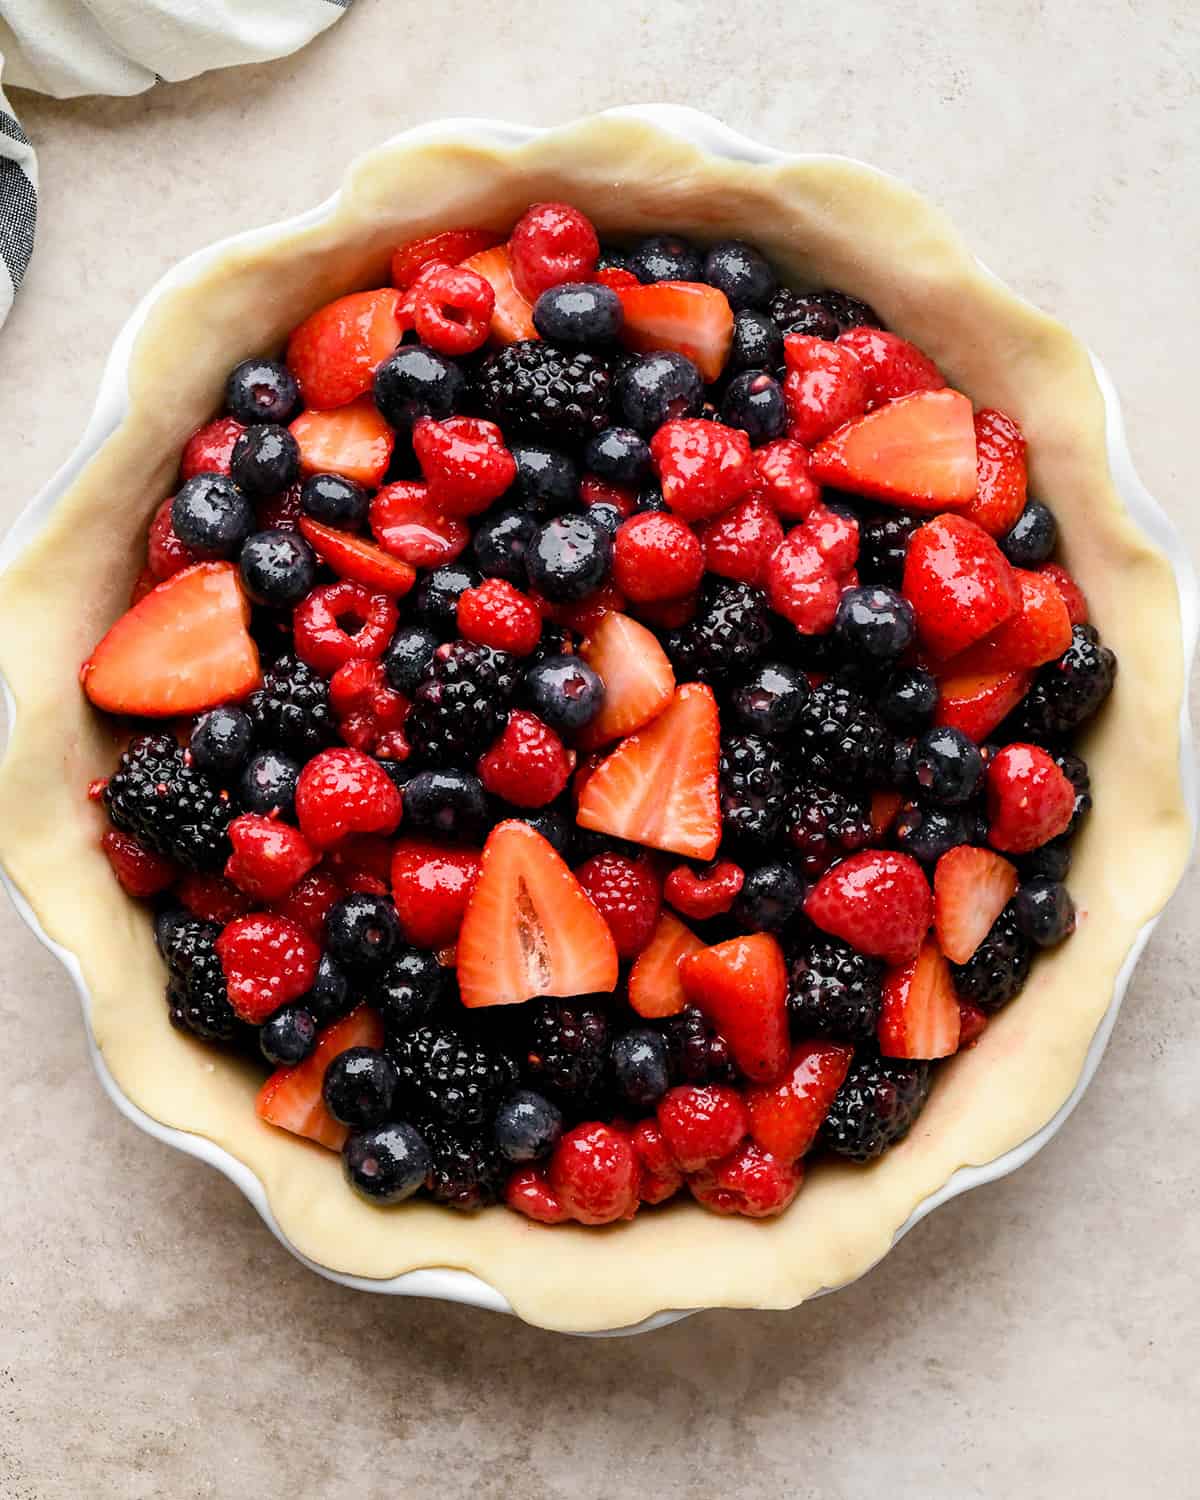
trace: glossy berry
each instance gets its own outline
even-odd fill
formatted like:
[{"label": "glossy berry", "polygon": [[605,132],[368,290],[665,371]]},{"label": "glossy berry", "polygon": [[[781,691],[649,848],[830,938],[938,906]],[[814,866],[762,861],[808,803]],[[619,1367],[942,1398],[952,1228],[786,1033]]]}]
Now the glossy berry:
[{"label": "glossy berry", "polygon": [[230,1004],[242,1020],[258,1025],[284,1004],[297,999],[308,990],[316,974],[321,951],[315,941],[296,924],[272,914],[253,913],[230,922],[216,940],[215,947],[225,976]]},{"label": "glossy berry", "polygon": [[704,383],[699,371],[691,360],[674,351],[659,351],[628,362],[621,370],[614,383],[614,406],[630,427],[648,439],[664,422],[697,416],[702,409],[704,398]]},{"label": "glossy berry", "polygon": [[320,857],[298,830],[276,819],[243,812],[229,824],[229,836],[233,852],[225,867],[225,877],[247,895],[264,902],[275,901],[286,895],[317,863]]},{"label": "glossy berry", "polygon": [[274,1066],[293,1066],[304,1060],[316,1046],[317,1022],[312,1012],[303,1005],[289,1005],[283,1007],[261,1025],[259,1036],[260,1049],[267,1062]]},{"label": "glossy berry", "polygon": [[1001,549],[1010,562],[1016,567],[1028,569],[1048,560],[1056,547],[1058,528],[1053,512],[1039,500],[1029,500],[1014,524],[999,540]]},{"label": "glossy berry", "polygon": [[281,530],[255,532],[246,541],[240,554],[239,567],[246,592],[255,603],[277,609],[287,609],[299,604],[313,588],[316,578],[316,561],[312,549],[302,537],[293,532]]},{"label": "glossy berry", "polygon": [[1013,917],[1020,932],[1039,947],[1051,947],[1062,941],[1074,931],[1076,914],[1074,904],[1065,886],[1057,881],[1046,879],[1035,879],[1024,882],[1019,888],[1013,902]]},{"label": "glossy berry", "polygon": [[700,542],[690,527],[676,515],[650,513],[635,515],[621,524],[614,540],[612,572],[615,586],[628,598],[637,603],[676,598],[689,593],[698,587],[704,572],[704,555]]},{"label": "glossy berry", "polygon": [[333,959],[352,973],[379,972],[389,963],[400,944],[400,931],[394,906],[384,898],[363,893],[353,893],[338,901],[330,910],[326,920],[326,940],[329,952]]},{"label": "glossy berry", "polygon": [[653,1110],[669,1087],[668,1056],[666,1044],[658,1031],[645,1027],[626,1032],[616,1039],[611,1050],[611,1062],[615,1086],[623,1102],[639,1114]]},{"label": "glossy berry", "polygon": [[968,801],[980,788],[984,771],[984,763],[979,749],[969,737],[959,730],[947,727],[938,727],[925,732],[918,739],[911,759],[911,774],[921,794],[933,801],[943,805],[956,806]]},{"label": "glossy berry", "polygon": [[703,274],[703,259],[696,247],[678,235],[660,234],[644,238],[628,256],[628,266],[643,284],[668,280],[675,281],[699,281]]},{"label": "glossy berry", "polygon": [[439,421],[429,418],[419,420],[412,431],[413,448],[428,488],[429,499],[447,514],[455,517],[475,515],[507,491],[517,474],[515,461],[495,423],[474,417],[452,416]]},{"label": "glossy berry", "polygon": [[929,1063],[883,1058],[867,1053],[855,1058],[824,1122],[823,1141],[833,1152],[859,1162],[871,1161],[906,1135],[926,1102],[931,1080]]},{"label": "glossy berry", "polygon": [[110,828],[102,835],[101,846],[122,888],[135,899],[148,899],[174,884],[179,875],[179,869],[172,860],[145,847],[129,834]]},{"label": "glossy berry", "polygon": [[298,444],[287,428],[277,424],[255,424],[246,428],[236,442],[231,459],[230,478],[248,494],[254,496],[268,496],[284,490],[298,479],[300,457]]},{"label": "glossy berry", "polygon": [[343,1148],[343,1168],[347,1181],[361,1196],[374,1203],[384,1205],[398,1203],[411,1196],[421,1187],[430,1172],[431,1158],[424,1139],[414,1127],[405,1123],[388,1123],[350,1135]]},{"label": "glossy berry", "polygon": [[200,558],[229,558],[236,555],[255,524],[254,510],[248,497],[229,477],[217,474],[201,474],[185,482],[171,504],[171,524],[176,536]]},{"label": "glossy berry", "polygon": [[255,357],[241,362],[231,372],[226,383],[225,400],[228,411],[243,424],[275,423],[286,424],[296,415],[300,405],[300,391],[295,378],[284,363],[277,361]]},{"label": "glossy berry", "polygon": [[777,278],[767,259],[754,247],[742,241],[732,240],[718,243],[709,250],[704,260],[703,279],[723,292],[735,311],[745,308],[762,308],[768,303],[778,286]]},{"label": "glossy berry", "polygon": [[609,571],[613,547],[612,539],[604,527],[585,514],[557,516],[544,524],[535,535],[526,555],[527,569],[530,581],[545,597],[555,602],[570,602],[580,599],[600,586]]},{"label": "glossy berry", "polygon": [[932,806],[919,801],[904,803],[892,829],[892,837],[899,848],[925,864],[935,864],[949,849],[972,842],[973,832],[964,813],[956,808]]},{"label": "glossy berry", "polygon": [[772,376],[761,370],[749,370],[735,376],[730,382],[721,401],[720,410],[721,421],[731,427],[744,430],[752,445],[756,446],[784,436],[787,425],[787,410],[782,388]]},{"label": "glossy berry", "polygon": [[691,1177],[688,1186],[693,1196],[711,1212],[724,1215],[738,1215],[751,1218],[767,1218],[777,1216],[787,1208],[799,1191],[803,1178],[802,1163],[782,1160],[753,1141],[747,1141],[725,1158]]},{"label": "glossy berry", "polygon": [[465,639],[520,657],[530,655],[539,643],[542,627],[541,613],[530,598],[504,579],[490,577],[478,585],[463,591],[458,598],[456,618],[459,634]]},{"label": "glossy berry", "polygon": [[[301,1001],[302,1007],[312,1013],[319,1027],[323,1027],[345,1012],[349,1004],[349,981],[347,975],[334,961],[328,953],[322,953],[314,979]],[[306,926],[306,930],[319,939],[324,937],[324,916],[315,932],[312,926]],[[293,919],[304,925],[298,913]],[[321,879],[319,874],[308,878],[315,881]],[[297,891],[301,891],[304,885],[303,881]],[[320,910],[316,907],[313,914]]]},{"label": "glossy berry", "polygon": [[869,663],[888,662],[898,659],[911,645],[915,636],[915,619],[911,605],[897,591],[876,585],[845,589],[839,601],[834,628],[841,643],[848,653]]},{"label": "glossy berry", "polygon": [[619,333],[623,319],[622,303],[616,292],[600,283],[567,282],[549,288],[539,296],[533,310],[533,323],[542,337],[552,343],[565,347],[585,347],[612,343]]},{"label": "glossy berry", "polygon": [[465,591],[478,585],[482,578],[465,562],[450,562],[433,569],[423,577],[413,595],[413,608],[422,620],[434,630],[445,636],[457,635],[457,617],[458,601]]},{"label": "glossy berry", "polygon": [[696,869],[686,864],[677,865],[668,875],[663,888],[664,899],[677,911],[692,920],[706,920],[729,911],[742,887],[745,878],[742,868],[731,860],[719,860]]},{"label": "glossy berry", "polygon": [[438,420],[451,416],[457,410],[465,389],[465,378],[459,365],[447,356],[420,343],[401,346],[376,369],[374,377],[374,398],[376,406],[392,427],[402,434],[410,433],[417,421],[427,417]]},{"label": "glossy berry", "polygon": [[540,718],[524,710],[518,709],[510,713],[505,727],[498,738],[479,760],[478,767],[483,784],[489,792],[519,807],[542,807],[553,801],[565,788],[570,774],[571,764],[561,740]]},{"label": "glossy berry", "polygon": [[537,528],[537,520],[530,511],[512,508],[499,511],[482,520],[474,534],[472,546],[477,565],[484,578],[502,579],[518,587],[522,586],[527,578],[525,555]]},{"label": "glossy berry", "polygon": [[493,1130],[497,1147],[506,1161],[519,1165],[544,1159],[551,1154],[561,1137],[563,1125],[562,1112],[554,1103],[532,1090],[518,1090],[502,1102],[496,1113]]},{"label": "glossy berry", "polygon": [[294,616],[294,640],[297,657],[320,674],[330,676],[348,661],[363,658],[373,659],[382,656],[392,637],[399,617],[394,600],[355,583],[340,581],[336,583],[318,585],[299,603]]},{"label": "glossy berry", "polygon": [[604,853],[587,860],[575,870],[575,876],[608,925],[621,958],[632,959],[648,945],[657,923],[662,897],[661,887],[648,862],[632,859],[620,853]]},{"label": "glossy berry", "polygon": [[791,866],[783,862],[771,861],[748,870],[733,906],[734,919],[748,932],[778,932],[783,930],[799,910],[805,893],[804,881]]},{"label": "glossy berry", "polygon": [[393,900],[405,940],[418,948],[437,951],[456,942],[466,906],[478,877],[479,855],[475,850],[442,845],[417,838],[403,838],[396,844],[391,871]]},{"label": "glossy berry", "polygon": [[189,740],[191,763],[194,768],[219,780],[225,779],[236,773],[245,761],[253,738],[253,729],[250,719],[241,710],[231,707],[219,707],[202,714],[197,720]]},{"label": "glossy berry", "polygon": [[574,462],[561,451],[534,443],[516,444],[511,450],[516,466],[516,475],[508,498],[522,508],[543,516],[555,515],[575,505],[579,498],[579,472]]},{"label": "glossy berry", "polygon": [[978,1006],[985,1011],[992,1012],[1007,1004],[1020,993],[1029,976],[1033,953],[1032,945],[1017,924],[1014,903],[1010,903],[997,918],[987,936],[966,964],[951,964],[953,984],[960,999]]},{"label": "glossy berry", "polygon": [[406,830],[467,842],[481,842],[487,830],[488,812],[483,786],[478,777],[466,771],[449,769],[421,771],[407,779],[403,791],[403,822]]},{"label": "glossy berry", "polygon": [[598,1225],[633,1217],[638,1205],[639,1163],[628,1137],[610,1126],[599,1123],[585,1123],[564,1134],[550,1159],[547,1175],[550,1188],[570,1217],[582,1224]]},{"label": "glossy berry", "polygon": [[595,229],[585,215],[568,204],[555,202],[533,204],[518,220],[509,238],[508,247],[516,287],[527,300],[534,303],[549,288],[567,282],[588,280],[596,265],[601,250]]},{"label": "glossy berry", "polygon": [[382,1018],[389,1035],[401,1034],[427,1021],[451,988],[452,973],[439,962],[434,954],[410,947],[397,950],[389,963],[373,981],[370,992],[370,1002]]},{"label": "glossy berry", "polygon": [[929,723],[938,701],[938,684],[932,673],[922,667],[899,668],[888,677],[876,701],[879,712],[889,727],[900,733],[916,734]]},{"label": "glossy berry", "polygon": [[750,443],[744,432],[715,422],[696,419],[671,421],[660,428],[649,443],[659,476],[663,496],[670,509],[689,521],[708,519],[731,507],[753,485],[755,473],[751,460]]},{"label": "glossy berry", "polygon": [[634,486],[641,484],[650,474],[652,468],[650,450],[645,440],[632,427],[610,427],[597,434],[587,445],[584,458],[586,468],[600,478],[616,484]]},{"label": "glossy berry", "polygon": [[755,309],[741,309],[736,312],[732,342],[726,366],[730,373],[753,370],[757,371],[777,369],[783,362],[783,334],[769,314]]},{"label": "glossy berry", "polygon": [[932,920],[932,893],[927,879],[919,864],[908,855],[873,849],[850,854],[824,874],[805,898],[805,913],[818,927],[863,952],[894,964],[909,962],[916,954]]},{"label": "glossy berry", "polygon": [[657,1122],[673,1159],[685,1172],[693,1172],[729,1154],[745,1136],[750,1121],[741,1095],[731,1087],[721,1084],[685,1085],[670,1089],[657,1106]]},{"label": "glossy berry", "polygon": [[368,494],[362,486],[337,474],[324,473],[310,476],[303,483],[300,496],[301,506],[305,514],[322,524],[337,528],[354,529],[366,518],[368,507]]},{"label": "glossy berry", "polygon": [[605,685],[596,671],[579,657],[572,655],[551,655],[529,668],[525,678],[525,691],[534,710],[543,721],[559,733],[570,733],[585,728],[599,713],[605,697]]},{"label": "glossy berry", "polygon": [[337,747],[317,753],[302,770],[296,790],[296,814],[305,837],[317,848],[327,848],[350,833],[391,833],[401,818],[401,796],[377,762],[363,752],[347,747]]},{"label": "glossy berry", "polygon": [[360,1045],[341,1052],[332,1059],[326,1071],[322,1090],[324,1101],[331,1115],[341,1123],[357,1129],[382,1124],[389,1116],[397,1085],[397,1072],[385,1052]]},{"label": "glossy berry", "polygon": [[463,356],[478,350],[487,340],[495,304],[495,291],[486,279],[464,265],[430,265],[422,270],[412,287],[410,295],[414,327],[421,342],[439,353],[450,356]]},{"label": "glossy berry", "polygon": [[807,678],[801,670],[784,662],[768,661],[759,663],[732,691],[731,704],[739,726],[749,732],[769,739],[785,737],[795,723],[808,695],[809,687]]},{"label": "glossy berry", "polygon": [[300,773],[300,767],[297,761],[279,751],[268,750],[257,753],[248,761],[240,779],[238,789],[241,802],[247,811],[266,815],[276,812],[284,818],[292,816],[296,787]]},{"label": "glossy berry", "polygon": [[769,312],[782,331],[787,334],[798,333],[805,336],[829,340],[836,339],[840,330],[839,320],[818,294],[801,293],[789,288],[782,288],[769,301]]},{"label": "glossy berry", "polygon": [[1045,751],[1034,745],[1014,743],[1004,747],[988,761],[987,771],[988,843],[1003,852],[1025,853],[1065,832],[1075,814],[1076,790],[1063,771]]}]

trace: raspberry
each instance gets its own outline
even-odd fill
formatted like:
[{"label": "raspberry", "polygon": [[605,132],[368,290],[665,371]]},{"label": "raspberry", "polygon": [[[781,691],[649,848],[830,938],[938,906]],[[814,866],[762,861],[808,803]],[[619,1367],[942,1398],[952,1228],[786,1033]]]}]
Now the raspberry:
[{"label": "raspberry", "polygon": [[741,1095],[734,1088],[721,1084],[694,1085],[684,1084],[670,1090],[658,1104],[657,1120],[667,1146],[677,1165],[685,1172],[693,1172],[727,1155],[736,1148],[748,1131],[750,1119]]},{"label": "raspberry", "polygon": [[457,608],[457,623],[460,634],[470,641],[518,656],[527,656],[535,650],[540,640],[542,624],[541,613],[533,600],[502,578],[488,578],[476,587],[465,590],[459,597]]},{"label": "raspberry", "polygon": [[182,452],[180,470],[181,483],[201,473],[229,473],[233,449],[245,428],[242,422],[231,416],[225,416],[213,420],[196,430],[187,441]]},{"label": "raspberry", "polygon": [[857,521],[851,516],[829,509],[819,502],[811,511],[802,528],[803,533],[810,538],[825,561],[844,587],[850,583],[846,576],[856,563],[859,549],[859,534]]},{"label": "raspberry", "polygon": [[315,977],[321,948],[302,928],[282,917],[257,912],[237,919],[226,927],[214,944],[226,979],[230,1003],[240,1018],[256,1026],[283,1005],[307,992]]},{"label": "raspberry", "polygon": [[645,602],[675,599],[696,590],[703,576],[705,564],[704,553],[698,538],[688,525],[677,516],[665,513],[647,512],[627,518],[618,528],[614,542],[612,576],[617,588],[631,601]]},{"label": "raspberry", "polygon": [[589,280],[599,257],[599,241],[593,225],[580,211],[560,201],[533,204],[519,219],[510,236],[508,247],[516,288],[532,304],[544,290],[564,282]]},{"label": "raspberry", "polygon": [[147,545],[147,556],[149,569],[156,582],[163,581],[177,572],[199,561],[199,557],[180,539],[174,530],[172,522],[173,497],[169,497],[159,506],[149,527]]},{"label": "raspberry", "polygon": [[175,880],[180,871],[173,861],[146,848],[130,835],[110,828],[101,838],[101,846],[122,888],[132,897],[145,900],[169,887]]},{"label": "raspberry", "polygon": [[386,552],[413,567],[433,568],[452,561],[462,553],[471,540],[470,528],[464,521],[444,515],[441,510],[430,498],[427,485],[417,481],[396,481],[382,487],[370,503],[369,522],[373,535]]},{"label": "raspberry", "polygon": [[684,1177],[672,1157],[659,1127],[653,1120],[646,1119],[639,1122],[630,1133],[630,1141],[642,1167],[640,1193],[642,1203],[659,1204],[673,1196],[684,1183]]},{"label": "raspberry", "polygon": [[590,634],[606,614],[623,612],[627,603],[624,597],[610,579],[575,603],[557,604],[538,597],[537,602],[545,617],[584,636]]},{"label": "raspberry", "polygon": [[783,528],[775,512],[760,494],[752,494],[724,515],[704,525],[700,531],[705,566],[709,572],[737,581],[755,585],[763,584],[769,559],[783,539]]},{"label": "raspberry", "polygon": [[669,508],[690,522],[716,516],[734,504],[753,484],[755,475],[749,438],[743,431],[698,418],[669,421],[661,426],[650,441],[650,448],[660,480],[663,497]]},{"label": "raspberry", "polygon": [[803,635],[819,635],[828,632],[833,626],[841,591],[837,578],[808,530],[802,526],[790,532],[770,556],[766,572],[766,590],[772,609],[790,622]]},{"label": "raspberry", "polygon": [[514,710],[509,715],[505,730],[478,762],[478,773],[487,791],[518,807],[542,807],[554,800],[565,788],[570,775],[571,763],[561,740],[541,719],[526,710]]},{"label": "raspberry", "polygon": [[334,876],[324,869],[317,869],[308,873],[280,900],[273,903],[272,908],[275,914],[290,920],[319,941],[323,936],[326,918],[331,908],[343,895],[342,887]]},{"label": "raspberry", "polygon": [[640,1167],[634,1148],[627,1137],[604,1123],[583,1123],[564,1135],[549,1162],[547,1176],[551,1191],[572,1219],[582,1224],[599,1225],[633,1217],[638,1206]]},{"label": "raspberry", "polygon": [[222,927],[253,909],[253,901],[220,875],[188,871],[179,882],[176,893],[181,904],[198,919]]},{"label": "raspberry", "polygon": [[492,422],[466,416],[452,416],[440,422],[424,417],[414,427],[412,439],[414,451],[427,484],[429,500],[448,515],[457,517],[473,515],[485,509],[511,486],[516,476],[515,460],[505,445],[500,429]]},{"label": "raspberry", "polygon": [[605,853],[587,860],[574,871],[577,879],[610,928],[620,958],[633,959],[647,946],[653,934],[661,904],[661,888],[648,863],[636,861],[618,853]]},{"label": "raspberry", "polygon": [[793,333],[785,338],[785,360],[788,372],[784,381],[784,391],[789,413],[789,437],[810,447],[846,423],[863,414],[867,409],[869,390],[866,373],[853,350],[814,337]]},{"label": "raspberry", "polygon": [[766,500],[783,520],[804,520],[820,497],[820,487],[811,477],[808,450],[800,443],[787,439],[780,439],[757,449],[753,457],[754,466]]},{"label": "raspberry", "polygon": [[407,744],[403,744],[403,754],[395,754],[398,744],[403,742],[403,728],[410,704],[408,700],[389,686],[383,665],[379,660],[358,658],[347,662],[336,671],[329,685],[330,704],[337,718],[342,739],[353,748],[388,755],[392,758],[402,760],[408,756]]},{"label": "raspberry", "polygon": [[496,297],[491,284],[475,272],[463,266],[435,265],[430,274],[422,275],[413,288],[412,315],[416,332],[423,343],[444,354],[457,357],[473,352],[481,347],[488,337]]},{"label": "raspberry", "polygon": [[354,658],[376,658],[383,655],[398,623],[398,612],[394,601],[384,594],[372,593],[360,585],[344,581],[317,586],[296,608],[294,616],[295,649],[301,660],[319,672],[329,675]]},{"label": "raspberry", "polygon": [[738,1214],[754,1218],[770,1217],[781,1213],[795,1197],[802,1183],[804,1169],[800,1163],[791,1164],[776,1157],[753,1142],[747,1142],[728,1157],[690,1179],[689,1188],[693,1196],[708,1209],[719,1214]]},{"label": "raspberry", "polygon": [[692,919],[703,920],[728,912],[742,887],[745,877],[742,868],[730,860],[720,860],[699,871],[686,864],[677,865],[668,875],[664,887],[664,897],[675,910]]},{"label": "raspberry", "polygon": [[436,950],[455,944],[466,906],[478,876],[480,856],[476,851],[452,848],[414,839],[402,839],[396,846],[391,865],[391,887],[398,917],[406,940],[418,948]]},{"label": "raspberry", "polygon": [[321,858],[297,829],[267,817],[254,814],[242,814],[229,825],[229,836],[234,851],[225,868],[225,876],[244,893],[261,901],[273,901],[285,896]]},{"label": "raspberry", "polygon": [[570,1216],[550,1188],[541,1169],[534,1167],[528,1167],[513,1172],[507,1181],[504,1192],[504,1201],[508,1207],[538,1222],[545,1224],[556,1224],[566,1222]]},{"label": "raspberry", "polygon": [[302,483],[297,482],[282,491],[259,501],[256,505],[256,523],[259,530],[275,530],[295,531],[299,529],[299,519],[304,514],[301,502]]},{"label": "raspberry", "polygon": [[304,768],[298,780],[295,799],[297,818],[306,839],[317,848],[327,848],[349,833],[390,833],[401,820],[401,795],[378,763],[362,752],[348,747],[339,747],[318,753]]}]

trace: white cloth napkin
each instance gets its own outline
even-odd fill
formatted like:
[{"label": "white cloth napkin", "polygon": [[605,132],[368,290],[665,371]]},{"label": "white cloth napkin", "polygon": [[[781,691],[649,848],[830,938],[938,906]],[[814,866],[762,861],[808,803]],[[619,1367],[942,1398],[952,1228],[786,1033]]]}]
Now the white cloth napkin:
[{"label": "white cloth napkin", "polygon": [[[88,94],[133,95],[164,81],[178,81],[212,69],[281,57],[296,51],[342,16],[353,0],[0,0],[0,71],[4,83],[64,98]],[[6,317],[33,250],[37,205],[37,168],[33,147],[0,89],[0,325]]]}]

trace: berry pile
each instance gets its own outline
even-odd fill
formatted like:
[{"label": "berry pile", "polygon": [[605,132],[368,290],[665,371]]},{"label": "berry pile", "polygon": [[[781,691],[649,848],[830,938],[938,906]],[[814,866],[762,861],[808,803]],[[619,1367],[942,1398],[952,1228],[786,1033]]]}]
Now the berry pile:
[{"label": "berry pile", "polygon": [[565,204],[537,203],[508,234],[456,228],[395,250],[390,286],[349,294],[310,314],[278,358],[248,358],[228,375],[224,410],[186,443],[177,491],[155,511],[133,600],[84,665],[82,685],[95,706],[134,724],[112,777],[91,789],[112,821],[101,842],[124,889],[154,906],[170,1024],[193,1037],[264,1059],[260,1118],[337,1151],[354,1189],[381,1205],[421,1193],[462,1211],[502,1202],[539,1223],[608,1224],[685,1191],[713,1212],[769,1217],[793,1200],[812,1152],[866,1162],[905,1137],[929,1094],[937,1062],[972,1044],[1025,983],[1035,954],[1073,931],[1069,842],[1093,802],[1087,767],[1069,744],[1111,691],[1116,666],[1061,562],[1052,511],[1027,495],[1024,441],[1014,421],[950,388],[933,362],[845,292],[783,288],[762,254],[738,241],[701,248],[670,234],[603,251],[587,217]]}]

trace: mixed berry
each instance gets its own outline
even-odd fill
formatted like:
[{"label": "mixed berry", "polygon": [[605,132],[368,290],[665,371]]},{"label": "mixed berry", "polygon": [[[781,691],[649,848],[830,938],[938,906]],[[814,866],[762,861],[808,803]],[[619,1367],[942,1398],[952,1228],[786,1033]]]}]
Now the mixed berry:
[{"label": "mixed berry", "polygon": [[340,1153],[352,1187],[381,1205],[420,1193],[463,1211],[499,1202],[542,1223],[607,1224],[685,1192],[715,1212],[772,1216],[790,1203],[815,1152],[869,1162],[908,1133],[941,1061],[971,1044],[1026,982],[1035,953],[1071,934],[1070,839],[1092,805],[1088,771],[1070,741],[1106,700],[1116,668],[1056,550],[1054,514],[1026,491],[1025,442],[1015,422],[949,387],[935,364],[847,293],[785,288],[760,252],[738,241],[703,249],[670,233],[610,249],[577,209],[546,202],[530,208],[507,236],[460,228],[397,249],[389,285],[337,298],[294,330],[284,356],[246,359],[228,376],[224,410],[185,444],[176,493],[155,511],[133,600],[83,666],[86,695],[128,728],[116,770],[89,790],[109,814],[102,844],[124,889],[153,906],[171,1024],[270,1067],[256,1103],[261,1119]]}]

